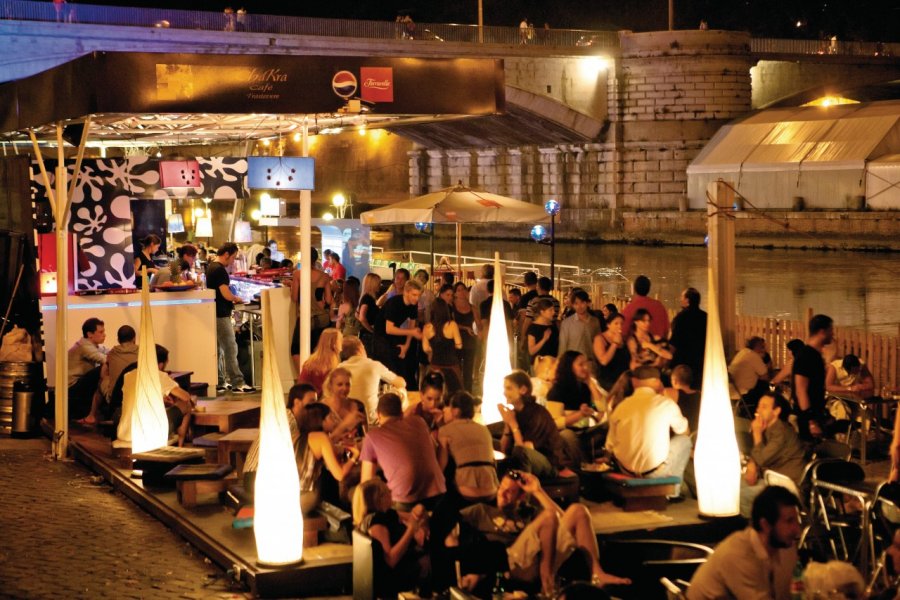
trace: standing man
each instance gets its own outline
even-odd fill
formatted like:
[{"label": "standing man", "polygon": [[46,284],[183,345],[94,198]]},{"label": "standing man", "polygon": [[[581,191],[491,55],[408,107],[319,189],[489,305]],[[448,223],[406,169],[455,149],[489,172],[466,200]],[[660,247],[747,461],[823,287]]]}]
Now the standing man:
[{"label": "standing man", "polygon": [[242,299],[234,295],[229,287],[230,281],[227,269],[234,261],[238,251],[237,244],[228,241],[218,249],[216,259],[210,262],[206,275],[207,287],[215,291],[217,350],[223,360],[218,361],[218,381],[216,389],[217,393],[224,393],[229,390],[239,394],[254,393],[255,389],[245,383],[237,359],[237,346],[232,318],[234,303],[243,303]]},{"label": "standing man", "polygon": [[833,342],[833,320],[825,315],[819,314],[812,317],[809,323],[809,336],[806,343],[795,355],[792,371],[792,391],[795,409],[797,410],[799,435],[803,439],[820,438],[823,434],[826,416],[825,411],[825,389],[826,369],[822,351],[825,346]]},{"label": "standing man", "polygon": [[377,307],[383,307],[387,301],[395,296],[403,293],[406,282],[410,280],[410,274],[408,270],[404,268],[400,268],[395,271],[393,281],[391,285],[384,294],[377,299],[376,304]]},{"label": "standing man", "polygon": [[753,502],[751,524],[748,528],[732,534],[716,547],[715,552],[697,570],[687,591],[687,600],[715,600],[727,598],[786,600],[792,599],[791,588],[792,574],[798,560],[797,541],[800,536],[799,499],[784,487],[770,486],[763,490]]},{"label": "standing man", "polygon": [[584,290],[578,289],[573,294],[571,305],[574,311],[572,315],[563,320],[560,325],[558,357],[562,357],[565,352],[571,350],[579,352],[587,358],[593,375],[596,366],[593,350],[593,338],[601,332],[601,325],[599,319],[590,313],[590,295]]},{"label": "standing man", "polygon": [[488,286],[488,282],[493,281],[494,277],[494,266],[491,264],[483,264],[481,270],[481,277],[476,279],[475,283],[470,290],[470,295],[469,299],[472,306],[477,309],[485,299],[489,297]]},{"label": "standing man", "polygon": [[634,297],[622,311],[625,321],[622,329],[626,336],[630,334],[634,316],[637,310],[643,308],[649,312],[652,320],[650,330],[655,337],[663,339],[668,339],[669,321],[668,312],[662,302],[648,297],[651,285],[650,279],[643,275],[638,275],[633,284]]},{"label": "standing man", "polygon": [[404,377],[410,390],[418,391],[417,364],[417,349],[413,340],[421,340],[422,334],[421,329],[415,325],[418,314],[418,301],[423,288],[416,280],[405,282],[402,294],[394,296],[387,301],[379,313],[375,328],[376,357],[392,371]]},{"label": "standing man", "polygon": [[670,345],[674,355],[669,366],[673,367],[684,364],[690,367],[694,376],[693,387],[698,388],[702,381],[707,322],[707,313],[700,309],[701,294],[694,287],[689,287],[682,291],[680,301],[682,309],[674,318],[671,324],[671,332]]}]

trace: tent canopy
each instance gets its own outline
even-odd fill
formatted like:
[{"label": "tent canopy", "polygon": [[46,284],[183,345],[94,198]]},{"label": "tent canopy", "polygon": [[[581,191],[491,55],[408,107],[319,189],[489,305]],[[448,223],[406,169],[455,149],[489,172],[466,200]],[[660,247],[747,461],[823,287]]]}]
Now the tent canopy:
[{"label": "tent canopy", "polygon": [[388,225],[409,224],[418,222],[429,223],[524,223],[535,224],[549,221],[549,217],[542,206],[486,192],[474,190],[461,185],[457,185],[362,213],[360,217],[363,225]]},{"label": "tent canopy", "polygon": [[731,123],[720,130],[687,169],[688,174],[698,174],[743,171],[796,171],[800,169],[847,169],[864,168],[866,162],[900,150],[900,100],[870,103],[821,107],[776,108],[763,110]]}]

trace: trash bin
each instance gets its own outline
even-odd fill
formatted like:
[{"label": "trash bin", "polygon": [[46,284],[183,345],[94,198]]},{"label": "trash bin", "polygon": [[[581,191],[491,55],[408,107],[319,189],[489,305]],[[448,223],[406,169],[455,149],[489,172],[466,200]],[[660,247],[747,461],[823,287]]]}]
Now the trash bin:
[{"label": "trash bin", "polygon": [[13,392],[12,437],[19,438],[25,438],[34,436],[38,430],[36,417],[39,408],[36,403],[43,398],[43,386],[31,381],[19,380],[14,383]]}]

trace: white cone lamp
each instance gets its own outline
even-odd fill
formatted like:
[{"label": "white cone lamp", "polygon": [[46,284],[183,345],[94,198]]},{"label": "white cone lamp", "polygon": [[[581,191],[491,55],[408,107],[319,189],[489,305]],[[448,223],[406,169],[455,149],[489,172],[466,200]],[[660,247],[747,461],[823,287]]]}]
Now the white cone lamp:
[{"label": "white cone lamp", "polygon": [[146,267],[142,267],[141,314],[135,388],[135,401],[131,417],[132,454],[158,449],[167,445],[169,428],[160,381],[150,303],[149,280]]},{"label": "white cone lamp", "polygon": [[482,422],[486,425],[499,422],[503,419],[499,412],[498,405],[506,402],[503,392],[504,377],[512,371],[509,341],[506,319],[503,303],[503,285],[499,259],[499,253],[495,253],[494,264],[494,290],[492,299],[490,325],[488,329],[481,410]]},{"label": "white cone lamp", "polygon": [[740,461],[729,390],[727,367],[725,358],[717,296],[711,268],[708,277],[708,316],[698,432],[694,455],[694,461],[700,514],[709,517],[724,517],[738,515],[740,508]]},{"label": "white cone lamp", "polygon": [[300,487],[298,471],[285,408],[283,390],[277,366],[274,330],[269,292],[262,292],[261,299],[263,330],[263,347],[259,461],[255,483],[254,502],[254,532],[259,563],[266,566],[280,567],[296,564],[302,560],[303,544],[303,520],[300,505]]}]

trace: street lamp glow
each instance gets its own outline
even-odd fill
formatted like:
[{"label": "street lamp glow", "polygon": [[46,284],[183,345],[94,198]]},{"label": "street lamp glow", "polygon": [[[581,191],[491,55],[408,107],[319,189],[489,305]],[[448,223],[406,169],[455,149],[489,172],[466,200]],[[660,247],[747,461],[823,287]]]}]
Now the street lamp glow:
[{"label": "street lamp glow", "polygon": [[554,199],[550,199],[545,202],[544,206],[545,212],[549,215],[554,216],[558,214],[561,208],[560,203]]},{"label": "street lamp glow", "polygon": [[326,212],[322,215],[322,219],[326,221],[330,221],[334,219],[334,215],[330,212]]},{"label": "street lamp glow", "polygon": [[258,209],[253,209],[250,214],[251,218],[252,219],[258,222],[262,215],[261,211]]},{"label": "street lamp glow", "polygon": [[547,234],[546,228],[542,225],[535,225],[531,230],[530,234],[532,239],[536,242],[542,242],[546,238]]},{"label": "street lamp glow", "polygon": [[332,201],[333,206],[337,208],[343,207],[346,203],[346,199],[343,194],[338,193],[333,196]]}]

